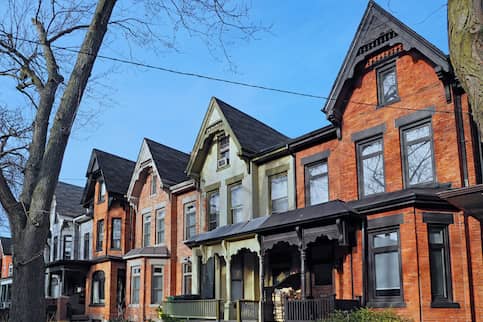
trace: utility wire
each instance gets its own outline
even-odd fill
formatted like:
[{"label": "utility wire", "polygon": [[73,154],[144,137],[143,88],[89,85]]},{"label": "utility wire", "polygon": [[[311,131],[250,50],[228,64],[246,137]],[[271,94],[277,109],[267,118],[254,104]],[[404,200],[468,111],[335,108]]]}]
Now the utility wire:
[{"label": "utility wire", "polygon": [[[50,46],[54,48],[78,54],[83,54],[91,56],[95,56],[102,59],[135,66],[166,72],[183,76],[203,79],[235,85],[244,87],[276,92],[304,97],[319,99],[328,101],[337,99],[325,96],[278,88],[244,82],[191,72],[187,72],[165,67],[148,64],[137,61],[98,54],[98,55],[83,51],[66,47],[55,45]],[[378,107],[378,104],[348,100],[343,100],[344,103],[350,103],[374,107]],[[394,109],[419,111],[420,109],[415,108],[390,105],[392,106],[384,106],[384,108],[390,108]],[[41,42],[13,36],[10,38],[38,45],[42,45]],[[433,83],[433,85],[427,87],[423,90],[419,90],[409,95],[405,95],[405,97],[418,94],[423,91],[439,85],[439,83]],[[436,113],[446,113],[453,114],[455,110],[435,110]],[[462,111],[463,113],[472,114],[471,112]]]}]

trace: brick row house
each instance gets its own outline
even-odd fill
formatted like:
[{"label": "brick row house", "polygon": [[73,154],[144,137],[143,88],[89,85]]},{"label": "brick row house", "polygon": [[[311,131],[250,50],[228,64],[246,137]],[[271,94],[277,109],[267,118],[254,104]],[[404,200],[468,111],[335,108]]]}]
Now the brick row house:
[{"label": "brick row house", "polygon": [[[55,315],[56,319],[60,320],[69,315],[81,315],[85,313],[85,285],[91,257],[90,248],[90,233],[92,229],[92,220],[80,203],[84,188],[59,181],[56,188],[50,210],[50,231],[44,255],[46,269],[45,271],[46,285],[45,293],[49,312]],[[87,244],[85,240],[87,235]]]},{"label": "brick row house", "polygon": [[130,179],[134,169],[135,163],[126,159],[100,150],[94,149],[91,156],[86,175],[87,179],[82,198],[82,205],[91,212],[92,220],[92,259],[87,275],[85,288],[86,294],[86,315],[94,321],[101,321],[110,320],[121,316],[125,306],[126,274],[126,263],[122,257],[134,247],[134,235],[135,213],[126,197]]},{"label": "brick row house", "polygon": [[[483,315],[482,227],[481,144],[468,101],[452,71],[449,57],[372,1],[370,1],[323,110],[331,124],[292,140],[217,99],[212,100],[192,152],[186,173],[197,181],[201,196],[200,222],[204,232],[185,242],[193,251],[193,292],[203,297],[205,309],[213,299],[221,302],[204,317],[231,319],[242,316],[246,319],[262,318],[269,321],[323,318],[326,310],[361,305],[377,309],[389,308],[416,321],[479,321]],[[174,315],[182,315],[187,306],[172,304],[169,308]]]},{"label": "brick row house", "polygon": [[333,310],[365,306],[378,310],[388,308],[415,321],[483,321],[483,254],[482,239],[483,199],[481,143],[478,128],[472,120],[467,98],[452,71],[448,56],[370,0],[323,110],[330,124],[296,138],[290,138],[218,98],[211,98],[191,153],[187,154],[148,139],[143,140],[136,162],[93,149],[81,202],[91,222],[91,252],[85,277],[85,317],[96,322],[123,317],[130,321],[157,320],[159,305],[168,314],[181,318],[215,320],[254,320],[275,321],[320,320]]},{"label": "brick row house", "polygon": [[0,267],[0,310],[5,309],[10,307],[11,301],[11,290],[13,270],[12,257],[13,256],[11,238],[7,237],[0,237],[0,260],[1,258]]},{"label": "brick row house", "polygon": [[133,226],[135,238],[134,247],[124,255],[127,269],[127,284],[126,293],[127,307],[125,317],[133,321],[141,321],[158,318],[158,308],[161,302],[168,296],[178,294],[191,294],[191,251],[181,241],[197,234],[198,195],[193,181],[186,176],[185,169],[190,155],[144,138],[129,186],[127,196],[136,213],[135,225]]}]

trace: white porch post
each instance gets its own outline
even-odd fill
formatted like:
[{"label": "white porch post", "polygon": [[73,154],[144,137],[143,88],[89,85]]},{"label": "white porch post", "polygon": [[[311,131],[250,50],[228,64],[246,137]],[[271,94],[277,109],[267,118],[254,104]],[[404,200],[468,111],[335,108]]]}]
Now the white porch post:
[{"label": "white porch post", "polygon": [[227,255],[225,258],[226,264],[226,300],[224,310],[224,319],[226,320],[230,320],[230,316],[231,298],[231,256]]},{"label": "white porch post", "polygon": [[265,277],[264,266],[264,252],[262,248],[259,253],[259,279],[260,279],[259,283],[260,287],[259,296],[259,321],[262,322],[264,321],[264,313],[263,311],[265,299],[264,288],[264,281]]},{"label": "white porch post", "polygon": [[200,258],[195,251],[194,253],[193,251],[192,264],[192,289],[192,293],[200,295],[200,280],[199,282],[200,276],[200,267],[199,262],[200,264]]}]

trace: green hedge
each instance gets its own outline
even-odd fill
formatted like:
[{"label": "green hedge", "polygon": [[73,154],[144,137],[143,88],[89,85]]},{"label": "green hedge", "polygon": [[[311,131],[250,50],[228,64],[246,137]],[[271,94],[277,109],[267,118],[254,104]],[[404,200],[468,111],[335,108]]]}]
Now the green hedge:
[{"label": "green hedge", "polygon": [[362,308],[351,312],[347,312],[337,311],[331,315],[331,317],[323,321],[328,322],[370,322],[410,322],[411,320],[404,317],[399,316],[393,312],[389,310],[380,311],[376,311],[365,308]]}]

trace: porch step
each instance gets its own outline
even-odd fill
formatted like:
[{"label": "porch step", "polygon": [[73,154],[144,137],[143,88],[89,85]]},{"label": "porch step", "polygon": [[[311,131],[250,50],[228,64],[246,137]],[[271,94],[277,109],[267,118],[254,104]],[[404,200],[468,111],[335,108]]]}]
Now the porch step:
[{"label": "porch step", "polygon": [[77,322],[90,321],[90,319],[88,315],[72,315],[71,320],[71,322]]}]

